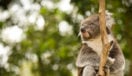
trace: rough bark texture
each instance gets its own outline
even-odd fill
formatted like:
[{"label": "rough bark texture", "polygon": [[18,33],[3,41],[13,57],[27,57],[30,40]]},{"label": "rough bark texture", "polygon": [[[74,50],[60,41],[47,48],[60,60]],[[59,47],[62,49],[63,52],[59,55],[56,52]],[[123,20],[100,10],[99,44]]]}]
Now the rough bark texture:
[{"label": "rough bark texture", "polygon": [[[104,67],[106,63],[109,50],[108,50],[110,47],[110,45],[108,41],[106,30],[105,27],[106,29],[106,25],[105,12],[105,0],[99,0],[99,17],[100,29],[102,42],[103,46],[102,53],[100,58],[101,60],[100,61],[99,72],[99,76],[106,76],[105,72],[104,71]],[[109,75],[108,73],[107,75]]]}]

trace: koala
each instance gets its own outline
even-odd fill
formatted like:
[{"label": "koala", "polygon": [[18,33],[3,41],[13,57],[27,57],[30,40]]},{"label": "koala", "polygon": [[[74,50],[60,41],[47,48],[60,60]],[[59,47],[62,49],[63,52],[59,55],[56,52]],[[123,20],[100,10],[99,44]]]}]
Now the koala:
[{"label": "koala", "polygon": [[[81,22],[80,31],[81,38],[82,44],[81,48],[78,55],[76,62],[76,66],[78,67],[78,76],[97,76],[98,74],[99,68],[100,58],[102,51],[103,46],[102,45],[100,30],[99,19],[99,14],[95,14],[85,19]],[[109,50],[109,54],[107,60],[106,66],[104,67],[109,67],[110,75],[111,76],[124,76],[124,73],[123,73],[125,65],[125,59],[121,49],[120,48],[117,42],[112,34],[111,29],[113,23],[113,19],[109,16],[111,15],[106,15],[106,28],[108,39],[111,45],[110,49]]]}]

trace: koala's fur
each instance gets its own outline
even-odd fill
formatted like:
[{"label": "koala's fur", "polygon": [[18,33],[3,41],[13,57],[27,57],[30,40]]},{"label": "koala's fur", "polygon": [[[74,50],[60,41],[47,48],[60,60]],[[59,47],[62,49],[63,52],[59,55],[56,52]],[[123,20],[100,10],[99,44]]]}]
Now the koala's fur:
[{"label": "koala's fur", "polygon": [[[102,50],[102,44],[100,32],[99,22],[99,18],[98,14],[94,14],[96,15],[93,15],[85,19],[81,22],[80,31],[82,43],[82,47],[81,48],[77,59],[76,64],[78,68],[78,76],[97,76],[98,69],[99,67],[100,57]],[[113,21],[110,17],[111,16],[106,15],[106,27],[108,39],[110,43],[112,43],[109,53],[109,57],[108,57],[106,66],[108,66],[110,71],[110,76],[124,76],[123,70],[124,70],[125,65],[125,61],[124,56],[118,44],[112,35],[111,30],[112,24],[113,24],[112,20]]]}]

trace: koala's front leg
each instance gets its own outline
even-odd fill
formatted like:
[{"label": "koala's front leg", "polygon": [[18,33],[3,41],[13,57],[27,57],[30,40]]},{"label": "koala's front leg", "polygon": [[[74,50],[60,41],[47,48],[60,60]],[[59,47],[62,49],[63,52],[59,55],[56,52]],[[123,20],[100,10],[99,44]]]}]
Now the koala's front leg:
[{"label": "koala's front leg", "polygon": [[[113,64],[114,64],[115,60],[116,59],[108,56],[107,61],[107,65],[109,65],[109,66]],[[110,40],[111,38],[109,40],[110,44],[110,50],[109,50],[110,52],[113,47],[113,45],[114,41],[112,40]]]},{"label": "koala's front leg", "polygon": [[82,76],[96,76],[96,72],[93,66],[87,65],[89,66],[85,66],[83,70]]}]

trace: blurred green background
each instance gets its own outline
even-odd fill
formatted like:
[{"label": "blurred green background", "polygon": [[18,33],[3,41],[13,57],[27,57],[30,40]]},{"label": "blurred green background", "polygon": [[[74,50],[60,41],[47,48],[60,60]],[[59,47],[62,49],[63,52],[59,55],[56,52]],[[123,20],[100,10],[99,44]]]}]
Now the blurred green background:
[{"label": "blurred green background", "polygon": [[[76,76],[76,69],[75,62],[78,52],[80,48],[81,44],[80,38],[78,37],[78,33],[80,21],[90,15],[98,12],[98,0],[0,0],[0,76]],[[122,49],[126,59],[126,63],[125,76],[132,76],[132,21],[132,0],[106,0],[106,7],[107,11],[111,12],[115,21],[115,24],[112,29],[113,33],[120,45]]]}]

